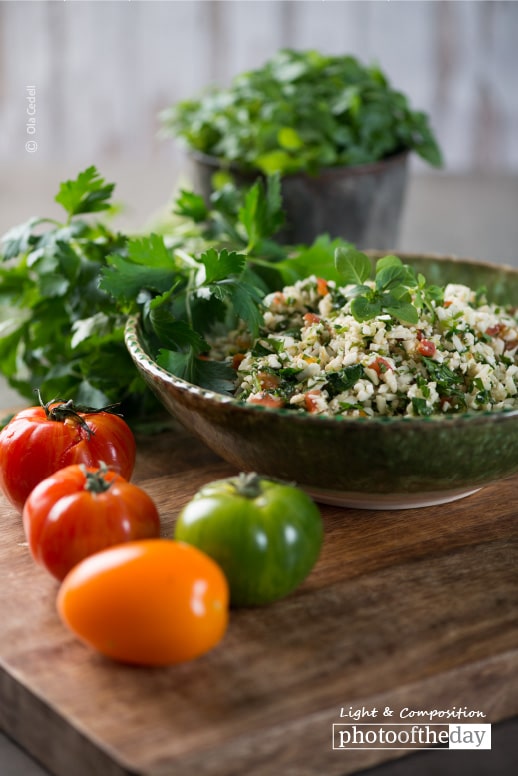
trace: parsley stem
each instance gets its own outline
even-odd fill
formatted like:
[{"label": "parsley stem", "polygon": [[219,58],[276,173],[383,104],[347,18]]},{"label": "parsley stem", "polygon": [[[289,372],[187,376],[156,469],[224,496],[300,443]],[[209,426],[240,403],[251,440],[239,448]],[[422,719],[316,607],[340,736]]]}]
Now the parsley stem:
[{"label": "parsley stem", "polygon": [[191,305],[191,298],[193,291],[194,286],[195,270],[193,269],[189,272],[188,279],[186,288],[185,299],[185,307],[187,320],[190,327],[193,328],[193,323]]},{"label": "parsley stem", "polygon": [[199,265],[192,256],[182,249],[178,247],[175,251],[175,255],[183,261],[188,267],[199,269]]}]

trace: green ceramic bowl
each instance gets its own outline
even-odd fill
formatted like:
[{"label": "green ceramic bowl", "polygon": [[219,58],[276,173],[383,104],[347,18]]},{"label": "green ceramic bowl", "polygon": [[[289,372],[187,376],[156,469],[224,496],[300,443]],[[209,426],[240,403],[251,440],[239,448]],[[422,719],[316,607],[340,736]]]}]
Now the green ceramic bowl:
[{"label": "green ceramic bowl", "polygon": [[[160,368],[148,352],[136,318],[131,318],[126,326],[126,345],[139,371],[168,411],[190,431],[201,439],[215,452],[242,471],[252,471],[297,483],[321,502],[361,508],[396,509],[425,506],[451,501],[468,495],[488,484],[518,472],[518,411],[468,413],[438,418],[329,418],[241,404],[230,397],[208,391],[178,378]],[[476,288],[485,284],[491,301],[516,304],[518,299],[518,269],[450,257],[405,255],[403,260],[413,265],[433,283],[461,282]]]}]

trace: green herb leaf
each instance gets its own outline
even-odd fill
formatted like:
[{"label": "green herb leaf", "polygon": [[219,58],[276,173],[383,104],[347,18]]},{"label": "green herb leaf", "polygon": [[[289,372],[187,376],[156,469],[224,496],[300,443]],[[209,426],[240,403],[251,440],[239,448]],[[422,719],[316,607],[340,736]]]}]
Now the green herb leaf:
[{"label": "green herb leaf", "polygon": [[304,142],[297,131],[291,127],[281,127],[278,132],[277,137],[279,144],[281,147],[290,151],[297,151],[304,147]]},{"label": "green herb leaf", "polygon": [[107,257],[107,266],[101,270],[100,275],[99,287],[120,302],[134,302],[140,293],[145,290],[158,294],[168,291],[177,280],[178,268],[170,250],[166,247],[163,236],[155,234],[151,234],[147,236],[133,238],[127,241],[127,258],[115,254]]},{"label": "green herb leaf", "polygon": [[252,251],[260,242],[276,233],[284,221],[280,184],[280,179],[278,175],[270,175],[265,188],[260,179],[246,193],[244,204],[239,211],[239,220],[244,227],[248,238],[247,252]]},{"label": "green herb leaf", "polygon": [[129,240],[127,244],[128,257],[131,262],[147,267],[162,268],[170,270],[175,267],[175,263],[171,252],[166,246],[162,235],[152,233],[142,237],[136,237]]},{"label": "green herb leaf", "polygon": [[403,265],[390,265],[392,266],[384,267],[376,272],[376,288],[380,291],[387,291],[398,287],[404,285],[407,274]]},{"label": "green herb leaf", "polygon": [[201,223],[207,219],[209,212],[202,196],[186,190],[181,190],[175,202],[174,213],[192,220],[196,223]]},{"label": "green herb leaf", "polygon": [[177,319],[166,306],[163,304],[159,306],[151,306],[148,319],[154,333],[162,345],[166,348],[177,350],[189,348],[196,354],[207,351],[209,347],[204,339],[199,332],[195,331],[186,321]]},{"label": "green herb leaf", "polygon": [[392,254],[390,254],[385,256],[378,259],[376,263],[376,275],[383,270],[393,266],[400,267],[404,265],[400,258]]},{"label": "green herb leaf", "polygon": [[418,322],[419,318],[418,312],[414,305],[409,303],[402,303],[395,306],[385,308],[387,312],[395,318],[405,323],[411,324],[415,324]]},{"label": "green herb leaf", "polygon": [[412,397],[411,401],[413,409],[415,414],[419,416],[426,417],[431,416],[433,412],[433,408],[427,405],[426,399],[418,397]]},{"label": "green herb leaf", "polygon": [[120,302],[135,303],[138,296],[144,289],[158,294],[166,292],[171,286],[175,280],[176,272],[172,265],[169,269],[158,266],[147,266],[135,263],[118,255],[110,255],[107,259],[108,266],[100,271],[99,288]]},{"label": "green herb leaf", "polygon": [[157,363],[163,368],[180,378],[207,389],[222,393],[230,393],[234,387],[234,374],[232,368],[225,364],[196,357],[192,352],[183,353],[162,349],[157,356]]},{"label": "green herb leaf", "polygon": [[200,255],[200,261],[205,267],[206,274],[205,283],[210,284],[226,279],[229,275],[239,276],[242,272],[246,264],[246,256],[235,252],[230,252],[225,249],[218,251],[212,248]]},{"label": "green herb leaf", "polygon": [[232,300],[232,304],[235,312],[247,325],[253,337],[257,337],[262,320],[261,301],[262,303],[262,293],[256,288],[248,283],[241,281],[233,287]]},{"label": "green herb leaf", "polygon": [[33,218],[27,222],[12,228],[2,237],[1,244],[1,258],[6,261],[16,257],[20,254],[25,254],[38,242],[38,238],[33,234],[34,227],[45,222],[45,219]]},{"label": "green herb leaf", "polygon": [[353,364],[337,372],[331,372],[326,374],[326,389],[331,399],[341,393],[351,389],[357,382],[365,376],[365,371],[363,365],[359,364]]},{"label": "green herb leaf", "polygon": [[368,257],[363,253],[353,248],[346,248],[338,247],[335,253],[335,262],[336,268],[341,276],[341,281],[345,284],[362,284],[370,277],[372,269],[371,263]]},{"label": "green herb leaf", "polygon": [[382,313],[382,308],[381,301],[378,299],[369,300],[366,296],[359,296],[354,297],[351,303],[351,312],[355,318],[360,322],[371,320]]},{"label": "green herb leaf", "polygon": [[70,217],[79,214],[96,212],[109,209],[110,205],[108,201],[112,194],[115,184],[106,184],[104,179],[100,175],[95,166],[90,166],[78,175],[76,179],[63,182],[55,199],[57,203],[62,205]]},{"label": "green herb leaf", "polygon": [[328,235],[321,235],[309,246],[299,246],[297,252],[292,252],[289,258],[276,262],[272,267],[280,276],[276,286],[279,288],[283,285],[290,285],[297,280],[307,277],[312,274],[330,280],[342,282],[342,277],[335,264],[335,253],[338,248],[348,249],[354,246],[341,239],[331,240]]}]

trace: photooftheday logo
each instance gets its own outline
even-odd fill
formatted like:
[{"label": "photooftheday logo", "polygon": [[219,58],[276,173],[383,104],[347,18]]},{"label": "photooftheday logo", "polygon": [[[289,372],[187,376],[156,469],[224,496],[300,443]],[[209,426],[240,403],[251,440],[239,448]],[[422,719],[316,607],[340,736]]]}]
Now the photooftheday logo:
[{"label": "photooftheday logo", "polygon": [[370,723],[333,723],[333,749],[425,749],[438,748],[461,749],[491,749],[491,725],[483,723],[479,724],[457,724],[429,723],[413,724],[388,722],[384,723],[368,722]]}]

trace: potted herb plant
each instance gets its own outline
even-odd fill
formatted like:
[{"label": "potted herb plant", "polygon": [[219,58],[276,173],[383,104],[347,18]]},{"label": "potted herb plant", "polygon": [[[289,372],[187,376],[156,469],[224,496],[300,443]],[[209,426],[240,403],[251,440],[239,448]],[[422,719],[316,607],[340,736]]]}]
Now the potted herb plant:
[{"label": "potted herb plant", "polygon": [[433,166],[441,166],[441,153],[425,113],[411,109],[407,97],[391,87],[385,74],[376,66],[365,66],[352,56],[328,56],[317,52],[283,49],[261,67],[238,75],[229,88],[211,88],[198,98],[182,101],[163,112],[162,117],[165,133],[181,139],[187,147],[192,163],[192,185],[207,197],[214,183],[214,173],[225,171],[233,175],[235,182],[248,184],[259,175],[281,174],[286,222],[282,237],[286,242],[307,243],[322,233],[347,239],[361,247],[386,249],[395,248],[406,185],[409,153],[415,152]]}]

